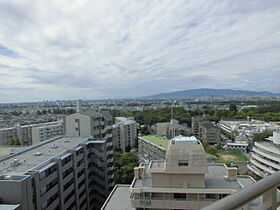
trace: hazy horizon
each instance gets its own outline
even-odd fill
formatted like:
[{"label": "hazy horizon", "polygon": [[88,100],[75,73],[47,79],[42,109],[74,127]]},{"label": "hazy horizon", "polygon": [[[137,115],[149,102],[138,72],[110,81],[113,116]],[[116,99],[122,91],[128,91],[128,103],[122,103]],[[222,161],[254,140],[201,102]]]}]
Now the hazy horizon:
[{"label": "hazy horizon", "polygon": [[118,1],[114,4],[110,1],[63,1],[7,0],[1,0],[0,8],[0,103],[13,102],[52,100],[68,100],[81,98],[89,100],[102,99],[131,98],[190,89],[207,88],[259,91],[280,92],[280,0],[264,1],[260,0],[250,1],[220,1],[216,0],[210,1],[205,0],[175,1],[166,0],[158,1],[149,0],[139,1]]}]

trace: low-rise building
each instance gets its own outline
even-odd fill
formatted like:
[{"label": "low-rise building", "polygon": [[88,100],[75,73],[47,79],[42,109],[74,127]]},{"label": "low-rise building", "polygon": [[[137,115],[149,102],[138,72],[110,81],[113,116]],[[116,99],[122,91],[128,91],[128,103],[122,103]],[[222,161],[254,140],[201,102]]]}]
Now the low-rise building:
[{"label": "low-rise building", "polygon": [[273,136],[266,139],[268,140],[264,141],[257,141],[255,142],[253,147],[253,151],[251,154],[250,162],[247,166],[249,170],[258,176],[263,178],[268,176],[280,170],[280,133],[279,131],[275,131],[274,133],[273,131]]},{"label": "low-rise building", "polygon": [[63,134],[63,123],[62,121],[59,123],[57,123],[45,125],[41,125],[37,127],[32,127],[32,142],[33,144],[44,140],[50,138],[54,136],[59,136]]},{"label": "low-rise building", "polygon": [[117,151],[128,152],[132,149],[138,148],[137,147],[137,130],[139,126],[139,124],[132,118],[120,117],[116,117],[115,119],[115,123],[113,126],[113,142],[114,150]]},{"label": "low-rise building", "polygon": [[246,153],[248,150],[249,144],[247,143],[239,143],[233,142],[229,142],[225,145],[225,149],[236,149],[241,151],[242,152]]},{"label": "low-rise building", "polygon": [[99,209],[114,186],[113,176],[113,149],[104,141],[95,140],[90,137],[80,137],[60,136],[40,142],[40,143],[27,147],[8,156],[0,159],[0,192],[1,204],[5,204],[20,205],[20,210],[35,210],[58,209]]},{"label": "low-rise building", "polygon": [[166,138],[161,136],[152,135],[148,135],[150,136],[144,136],[138,137],[138,153],[143,161],[156,160],[158,160],[165,159],[166,151],[168,145],[168,141],[170,141]]},{"label": "low-rise building", "polygon": [[216,144],[220,142],[220,130],[210,122],[210,121],[203,117],[199,116],[194,116],[196,117],[192,117],[192,133],[197,137],[205,144],[212,144],[210,145]]},{"label": "low-rise building", "polygon": [[12,144],[16,142],[20,144],[25,146],[42,141],[51,137],[64,134],[63,133],[63,121],[57,121],[53,122],[43,123],[38,124],[24,125],[23,126],[19,125],[19,124],[13,127],[9,128],[4,128],[0,129],[0,145],[8,145]]},{"label": "low-rise building", "polygon": [[259,120],[256,120],[248,118],[247,120],[235,120],[237,119],[231,120],[220,120],[219,124],[218,124],[220,128],[229,133],[236,131],[238,132],[242,132],[246,133],[247,136],[251,137],[255,134],[258,133],[262,133],[266,131],[276,131],[280,129],[280,122],[267,122]]},{"label": "low-rise building", "polygon": [[245,153],[246,152],[249,150],[249,139],[245,133],[243,132],[241,132],[235,139],[233,142],[229,141],[225,146],[226,149],[237,149]]},{"label": "low-rise building", "polygon": [[164,136],[170,138],[175,137],[173,136],[184,135],[188,135],[188,132],[187,125],[183,124],[179,124],[179,121],[175,120],[176,119],[171,119],[170,122],[160,122],[155,124],[155,134],[160,136]]}]

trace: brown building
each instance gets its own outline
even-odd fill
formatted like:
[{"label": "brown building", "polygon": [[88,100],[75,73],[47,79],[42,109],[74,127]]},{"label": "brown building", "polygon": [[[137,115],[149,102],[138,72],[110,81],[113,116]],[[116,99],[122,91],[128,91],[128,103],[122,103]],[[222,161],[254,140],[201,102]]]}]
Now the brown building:
[{"label": "brown building", "polygon": [[202,117],[198,116],[194,117],[192,117],[192,133],[197,137],[205,144],[216,144],[220,142],[220,130],[216,127],[208,120]]}]

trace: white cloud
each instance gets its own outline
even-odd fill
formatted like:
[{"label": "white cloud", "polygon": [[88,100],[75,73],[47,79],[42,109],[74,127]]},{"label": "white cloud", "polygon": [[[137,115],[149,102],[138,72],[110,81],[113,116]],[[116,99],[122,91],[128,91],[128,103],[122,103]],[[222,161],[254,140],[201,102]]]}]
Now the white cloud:
[{"label": "white cloud", "polygon": [[251,1],[215,1],[202,0],[180,1],[154,1],[150,0],[140,1],[69,1],[63,0],[43,1],[27,0],[21,1],[1,0],[0,5],[0,45],[14,52],[16,56],[8,56],[0,50],[0,102],[30,100],[85,98],[89,99],[140,96],[163,92],[193,88],[207,87],[216,88],[230,88],[254,90],[266,90],[274,92],[280,92],[280,12],[280,4],[278,0],[263,1],[259,0]]}]

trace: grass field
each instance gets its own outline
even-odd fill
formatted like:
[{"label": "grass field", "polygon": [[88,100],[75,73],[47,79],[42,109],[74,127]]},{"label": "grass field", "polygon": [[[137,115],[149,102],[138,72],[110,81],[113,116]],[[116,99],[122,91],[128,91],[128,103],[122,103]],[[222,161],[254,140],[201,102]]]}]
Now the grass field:
[{"label": "grass field", "polygon": [[142,136],[140,137],[155,144],[162,147],[162,148],[167,149],[167,147],[169,143],[168,139],[165,138],[160,136],[154,135],[150,135],[146,136]]},{"label": "grass field", "polygon": [[244,154],[241,153],[237,153],[228,151],[218,151],[217,155],[218,157],[218,159],[214,162],[221,163],[243,163],[249,160],[247,158]]}]

